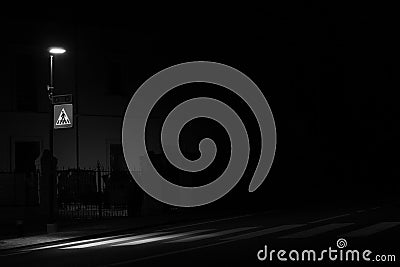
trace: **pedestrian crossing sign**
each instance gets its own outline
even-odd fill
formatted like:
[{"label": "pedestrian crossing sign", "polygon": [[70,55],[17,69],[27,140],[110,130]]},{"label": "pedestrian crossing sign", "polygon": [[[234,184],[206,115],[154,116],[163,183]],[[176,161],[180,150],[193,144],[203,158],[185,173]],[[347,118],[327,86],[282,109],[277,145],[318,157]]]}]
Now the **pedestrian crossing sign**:
[{"label": "pedestrian crossing sign", "polygon": [[73,125],[73,105],[71,104],[63,104],[59,105],[54,105],[54,129],[67,128],[71,128]]}]

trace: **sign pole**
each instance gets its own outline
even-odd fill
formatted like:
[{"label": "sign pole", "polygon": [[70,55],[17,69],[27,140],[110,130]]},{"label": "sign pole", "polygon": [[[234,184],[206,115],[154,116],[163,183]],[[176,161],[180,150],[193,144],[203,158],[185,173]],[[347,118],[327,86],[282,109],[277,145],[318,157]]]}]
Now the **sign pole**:
[{"label": "sign pole", "polygon": [[51,166],[48,166],[48,204],[49,212],[48,217],[47,232],[53,232],[57,231],[56,219],[57,215],[55,212],[56,202],[55,204],[56,192],[56,162],[54,156],[54,137],[53,133],[54,113],[53,101],[54,97],[54,55],[58,54],[62,54],[67,51],[61,47],[50,47],[48,51],[50,53],[49,56],[50,63],[49,84],[47,88],[49,100],[50,100],[49,109],[50,107],[49,114],[50,119],[49,130],[49,150],[50,158],[48,164]]},{"label": "sign pole", "polygon": [[54,140],[53,131],[53,127],[54,113],[53,104],[54,76],[54,72],[53,68],[54,62],[54,56],[50,53],[50,78],[49,76],[50,83],[48,87],[48,92],[50,103],[50,108],[49,112],[50,116],[49,133],[49,141],[50,159],[51,169],[49,177],[48,185],[49,193],[48,191],[49,197],[48,199],[49,203],[49,209],[48,224],[53,224],[54,222],[54,179],[55,179],[53,167],[54,167],[53,161],[54,153],[54,145],[53,138]]}]

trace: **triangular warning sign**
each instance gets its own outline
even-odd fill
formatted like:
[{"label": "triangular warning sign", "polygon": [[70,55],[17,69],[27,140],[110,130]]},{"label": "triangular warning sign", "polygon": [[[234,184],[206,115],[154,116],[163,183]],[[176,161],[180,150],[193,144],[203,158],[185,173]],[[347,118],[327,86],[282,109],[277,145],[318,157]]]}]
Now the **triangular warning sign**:
[{"label": "triangular warning sign", "polygon": [[62,108],[62,109],[59,116],[57,121],[56,122],[56,126],[60,126],[67,125],[71,124],[71,123],[64,108]]}]

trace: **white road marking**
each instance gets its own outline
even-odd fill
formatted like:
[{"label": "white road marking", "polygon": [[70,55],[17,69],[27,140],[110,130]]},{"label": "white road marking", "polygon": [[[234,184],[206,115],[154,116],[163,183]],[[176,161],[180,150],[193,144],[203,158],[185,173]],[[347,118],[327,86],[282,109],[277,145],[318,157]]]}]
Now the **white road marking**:
[{"label": "white road marking", "polygon": [[[212,223],[217,222],[219,222],[229,220],[237,219],[247,217],[256,215],[258,214],[245,214],[247,215],[243,215],[226,218],[219,219],[196,223],[184,225],[171,227],[162,229],[167,231],[172,230],[180,229],[181,228],[185,228],[193,226],[195,226]],[[266,211],[265,213],[267,213]]]},{"label": "white road marking", "polygon": [[256,228],[258,227],[241,227],[243,228],[238,228],[221,231],[207,234],[200,235],[189,237],[184,238],[170,241],[165,242],[168,243],[176,243],[189,242],[204,239],[211,238],[219,236],[226,235],[234,233],[241,232],[252,229]]},{"label": "white road marking", "polygon": [[348,213],[346,214],[344,214],[336,216],[325,218],[314,221],[308,222],[311,223],[317,223],[326,221],[334,219],[339,218],[345,217],[351,215]]},{"label": "white road marking", "polygon": [[287,235],[280,237],[281,238],[305,238],[313,236],[331,231],[348,226],[354,224],[352,223],[334,223],[325,225],[321,226],[315,227],[314,228],[299,232],[293,234]]},{"label": "white road marking", "polygon": [[[52,245],[48,245],[42,244],[45,245],[41,247],[31,248],[24,249],[18,252],[9,254],[4,254],[0,255],[0,256],[13,255],[18,254],[27,253],[31,251],[41,250],[54,248],[58,248],[66,246],[74,245],[93,242],[94,241],[106,240],[110,240],[116,237],[124,237],[133,236],[130,234],[126,234],[122,235],[110,236],[107,237],[95,238],[64,243]],[[244,215],[236,216],[232,217],[219,219],[215,220],[211,220],[203,222],[184,225],[171,227],[170,228],[160,229],[156,230],[160,234],[164,233],[160,231],[179,229],[193,226],[206,224],[223,221],[241,218],[252,216],[257,214],[246,214]],[[272,212],[270,211],[266,211],[268,212],[264,212],[261,214]],[[41,244],[36,244],[39,245]]]},{"label": "white road marking", "polygon": [[282,231],[288,230],[306,225],[304,224],[296,224],[292,225],[283,225],[269,228],[257,231],[230,237],[223,240],[239,240],[257,237],[260,236],[274,233]]},{"label": "white road marking", "polygon": [[139,235],[126,237],[122,238],[118,238],[109,240],[91,243],[73,246],[65,247],[60,249],[78,249],[87,248],[105,245],[115,243],[121,242],[128,241],[136,240],[149,237],[163,234],[169,232],[155,232],[157,233],[152,233]]},{"label": "white road marking", "polygon": [[[96,241],[104,240],[108,240],[119,237],[126,236],[128,235],[118,235],[116,236],[112,236],[99,238],[89,239],[77,241],[70,242],[53,245],[43,246],[44,247],[30,248],[25,251],[30,251],[41,250],[45,249],[56,248],[66,246],[75,245],[84,243],[88,243]],[[132,236],[131,234],[130,236]]]},{"label": "white road marking", "polygon": [[[105,265],[106,266],[117,266],[126,265],[146,260],[150,260],[156,258],[166,256],[192,251],[200,249],[205,248],[221,245],[237,241],[237,239],[225,239],[223,241],[199,246],[182,249],[158,254],[154,254],[150,256],[147,256],[135,259],[124,261],[119,262]],[[304,226],[302,225],[292,225],[294,229],[294,227],[295,227]],[[258,231],[254,233],[257,233],[261,231]],[[273,227],[276,228],[278,227]],[[269,229],[264,229],[267,230]]]},{"label": "white road marking", "polygon": [[[92,241],[109,240],[114,238],[132,236],[132,234],[125,234],[123,235],[118,235],[105,237],[99,238],[95,238],[82,240],[69,242],[56,244],[54,245],[45,245],[48,242],[44,242],[42,245],[44,245],[45,246],[30,248],[22,248],[22,250],[18,252],[10,254],[6,254],[8,255],[12,255],[25,253],[33,251],[48,249],[61,247],[65,246],[94,242]],[[63,240],[59,240],[58,242],[61,242]],[[40,246],[40,242],[39,244],[34,244]],[[0,256],[5,256],[4,254]],[[69,239],[65,240],[68,241],[68,240]],[[53,241],[56,242],[57,242],[57,241]]]},{"label": "white road marking", "polygon": [[130,246],[144,244],[154,242],[171,239],[180,237],[208,231],[212,230],[214,229],[207,229],[205,230],[199,230],[181,233],[177,234],[173,234],[169,235],[156,237],[144,239],[135,240],[133,241],[127,242],[111,245],[113,247]]},{"label": "white road marking", "polygon": [[215,243],[207,244],[195,247],[187,248],[184,249],[167,252],[144,257],[125,261],[104,265],[105,266],[117,266],[130,264],[141,261],[148,260],[160,257],[167,256],[184,252],[192,251],[194,250],[215,246],[233,242],[234,240],[226,240],[228,241],[223,241]]},{"label": "white road marking", "polygon": [[353,237],[368,236],[397,226],[400,225],[400,222],[382,222],[373,225],[356,230],[345,234],[342,236],[349,237]]}]

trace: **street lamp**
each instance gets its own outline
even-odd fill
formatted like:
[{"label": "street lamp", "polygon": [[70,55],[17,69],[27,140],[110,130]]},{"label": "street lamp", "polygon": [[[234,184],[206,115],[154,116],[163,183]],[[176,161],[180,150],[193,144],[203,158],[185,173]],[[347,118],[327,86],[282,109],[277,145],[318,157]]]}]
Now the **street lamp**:
[{"label": "street lamp", "polygon": [[50,72],[49,75],[49,84],[47,87],[48,96],[50,101],[50,110],[49,139],[49,143],[50,157],[51,169],[49,177],[49,210],[48,227],[48,231],[56,231],[54,211],[54,195],[55,191],[54,184],[55,180],[53,166],[53,153],[54,155],[53,146],[53,137],[54,109],[53,104],[54,82],[54,56],[58,54],[62,54],[66,52],[65,48],[59,47],[51,47],[48,49],[49,55]]},{"label": "street lamp", "polygon": [[48,92],[50,101],[52,102],[53,91],[54,87],[53,84],[54,76],[53,71],[54,59],[54,55],[60,54],[64,54],[66,51],[64,48],[60,47],[50,47],[48,50],[48,51],[50,55],[49,57],[50,61],[50,83],[48,86]]},{"label": "street lamp", "polygon": [[64,48],[60,47],[50,47],[49,49],[49,53],[52,54],[62,54],[66,52],[66,50]]}]

